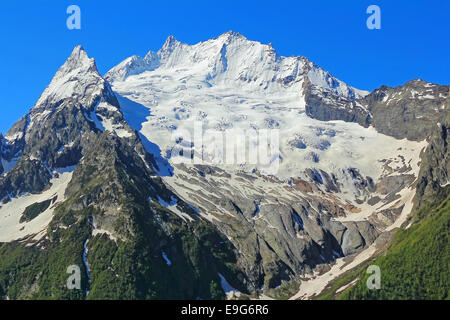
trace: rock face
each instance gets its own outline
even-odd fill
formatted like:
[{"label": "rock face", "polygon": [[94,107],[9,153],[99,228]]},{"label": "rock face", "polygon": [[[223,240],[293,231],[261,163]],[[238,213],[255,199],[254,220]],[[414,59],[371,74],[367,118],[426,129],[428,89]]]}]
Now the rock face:
[{"label": "rock face", "polygon": [[358,252],[366,246],[366,244],[372,244],[380,234],[372,224],[366,221],[362,221],[360,222],[353,222],[346,225],[347,227],[343,235],[342,246],[343,253],[345,256],[353,254]]},{"label": "rock face", "polygon": [[22,193],[30,192],[34,193],[42,191],[48,184],[53,174],[54,169],[76,165],[83,155],[83,151],[90,142],[92,135],[100,131],[100,107],[106,107],[118,114],[115,118],[112,114],[107,120],[125,126],[127,125],[121,118],[117,100],[107,84],[98,73],[93,59],[89,59],[82,47],[76,47],[64,65],[62,66],[30,112],[12,127],[6,135],[6,160],[11,161],[15,157],[20,157],[15,168],[0,178],[0,198],[10,195],[17,196]]},{"label": "rock face", "polygon": [[309,88],[306,95],[306,109],[309,116],[322,121],[339,120],[358,123],[365,127],[372,125],[381,133],[400,139],[406,138],[410,140],[420,141],[429,136],[441,119],[446,117],[450,103],[450,86],[433,84],[420,80],[412,80],[401,86],[394,88],[383,86],[363,98],[352,100],[334,97]]},{"label": "rock face", "polygon": [[305,107],[307,115],[311,117],[322,121],[341,120],[348,122],[355,122],[365,127],[369,126],[371,122],[371,115],[369,111],[365,106],[354,99],[340,96],[330,91],[322,90],[314,85],[309,81],[305,81],[304,85]]},{"label": "rock face", "polygon": [[406,138],[410,140],[422,140],[429,136],[435,129],[438,123],[447,116],[450,103],[450,86],[438,85],[429,83],[422,80],[413,80],[400,87],[392,88],[382,87],[363,99],[366,104],[373,117],[372,124],[379,132],[390,135],[396,138],[401,139]]},{"label": "rock face", "polygon": [[438,124],[430,139],[430,144],[422,158],[422,164],[417,185],[417,196],[415,206],[417,208],[429,202],[438,202],[439,200],[443,201],[447,195],[445,187],[449,185],[449,171],[450,167],[449,158],[448,142],[450,130],[450,115],[447,113],[444,118],[439,119],[442,121]]},{"label": "rock face", "polygon": [[[330,120],[342,120],[350,122],[356,122],[363,126],[373,125],[380,132],[394,137],[398,139],[404,139],[420,141],[425,139],[429,140],[429,145],[423,154],[420,172],[417,182],[417,195],[415,199],[415,208],[419,208],[426,202],[434,201],[438,198],[444,200],[446,196],[444,189],[448,182],[448,137],[450,97],[450,86],[434,84],[418,79],[407,82],[405,85],[394,88],[383,86],[363,98],[344,102],[338,101],[324,105],[321,98],[314,96],[307,98],[307,105],[308,115],[314,118],[325,121]],[[403,180],[397,181],[399,177],[390,177],[380,182],[378,188],[391,192],[393,197],[402,188]],[[361,118],[361,109],[355,109],[355,105],[360,105],[365,112]]]}]

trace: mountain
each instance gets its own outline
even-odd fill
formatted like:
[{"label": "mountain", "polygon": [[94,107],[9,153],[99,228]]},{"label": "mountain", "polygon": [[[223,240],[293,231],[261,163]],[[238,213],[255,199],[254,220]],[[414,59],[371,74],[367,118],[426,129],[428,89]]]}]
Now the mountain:
[{"label": "mountain", "polygon": [[[89,59],[82,47],[76,47],[31,111],[6,134],[8,151],[19,149],[21,156],[14,168],[2,175],[0,181],[2,196],[0,241],[7,243],[1,247],[0,295],[7,298],[85,298],[89,289],[89,298],[120,298],[135,299],[172,297],[185,298],[196,296],[211,298],[210,287],[219,286],[220,280],[217,271],[226,274],[230,272],[225,263],[234,257],[226,244],[222,244],[223,238],[212,228],[200,220],[188,225],[182,223],[183,219],[196,217],[194,210],[168,190],[156,174],[159,168],[154,156],[146,151],[139,137],[124,121],[116,98],[109,85],[98,73],[93,59]],[[66,268],[74,264],[83,268],[82,290],[69,291],[65,286]],[[179,217],[161,204],[172,201],[177,198],[177,205],[180,209]],[[165,251],[175,265],[169,269],[164,259]],[[215,274],[211,269],[216,259],[220,260]],[[200,274],[205,282],[198,285]],[[27,265],[17,263],[16,257]]]},{"label": "mountain", "polygon": [[[405,227],[394,234],[392,241],[362,265],[349,270],[328,284],[323,292],[315,298],[324,299],[449,299],[449,280],[448,263],[450,255],[450,250],[448,245],[450,221],[449,188],[446,175],[448,168],[448,148],[449,118],[448,113],[441,121],[438,128],[430,135],[430,146],[422,157],[423,162],[417,185],[417,194],[414,207],[409,216]],[[379,266],[382,271],[381,278],[381,290],[369,290],[366,285],[369,275],[366,271],[368,264]]]},{"label": "mountain", "polygon": [[[100,299],[218,299],[262,294],[285,299],[303,290],[305,281],[327,275],[329,268],[344,261],[356,261],[375,247],[385,247],[394,231],[408,223],[409,214],[438,193],[445,199],[448,167],[446,145],[433,138],[437,127],[445,126],[449,102],[449,87],[415,80],[396,88],[382,87],[371,93],[350,87],[304,57],[281,57],[272,46],[249,40],[240,34],[230,31],[214,39],[192,45],[182,43],[170,36],[159,51],[128,58],[102,76],[81,46],[76,47],[31,110],[10,129],[1,139],[0,197],[0,297],[7,299]],[[67,268],[77,264],[82,270],[82,290],[66,289]],[[257,143],[270,150],[268,157],[259,152],[257,162],[252,157]],[[244,151],[242,159],[235,151]]]}]

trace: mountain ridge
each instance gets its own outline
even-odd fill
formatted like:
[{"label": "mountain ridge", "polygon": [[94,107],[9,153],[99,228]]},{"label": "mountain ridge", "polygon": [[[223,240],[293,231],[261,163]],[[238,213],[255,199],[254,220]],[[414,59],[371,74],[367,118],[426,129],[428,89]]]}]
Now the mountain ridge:
[{"label": "mountain ridge", "polygon": [[[105,76],[112,84],[99,75],[93,59],[88,57],[82,46],[77,46],[28,114],[16,123],[1,140],[0,193],[0,235],[5,227],[8,237],[0,238],[0,257],[0,296],[12,298],[115,298],[142,299],[185,298],[221,298],[253,293],[279,296],[286,284],[301,284],[305,276],[325,271],[339,258],[351,259],[374,244],[382,244],[395,226],[404,224],[415,199],[432,194],[436,183],[444,185],[447,174],[446,149],[439,144],[431,144],[434,151],[427,162],[445,161],[430,174],[420,163],[423,150],[429,153],[427,138],[441,117],[447,114],[448,87],[414,81],[398,89],[383,87],[369,94],[359,93],[302,58],[277,58],[272,47],[249,41],[241,35],[230,32],[213,39],[189,47],[169,37],[161,50],[145,58],[128,58]],[[254,130],[277,129],[282,131],[280,172],[274,176],[257,167],[244,165],[174,163],[168,152],[167,137],[183,125],[188,126],[194,118],[222,132],[234,127]],[[15,207],[19,201],[51,200],[56,187],[64,189],[54,204],[29,221],[21,222],[22,208]],[[69,292],[64,289],[65,263],[83,266],[83,291]],[[404,120],[405,125],[383,126],[383,114],[389,104],[394,115],[410,109],[418,113]],[[15,249],[36,266],[22,269],[15,265]],[[230,292],[221,286],[223,276],[237,290]],[[186,139],[182,143],[186,151],[199,148]],[[10,273],[21,279],[19,283],[10,283]],[[242,60],[242,49],[252,53]],[[420,118],[431,111],[430,119]],[[419,123],[421,130],[413,133]],[[416,182],[421,185],[417,195]],[[335,112],[344,107],[345,113]]]},{"label": "mountain ridge", "polygon": [[[313,70],[313,81],[315,81],[315,85],[327,86],[328,91],[343,86],[342,92],[347,92],[349,97],[362,96],[368,94],[368,92],[351,88],[347,88],[345,84],[333,77],[315,64],[310,62],[306,57],[300,56],[296,56],[286,57],[278,55],[272,45],[267,45],[254,41],[249,40],[239,33],[229,31],[215,38],[192,45],[185,44],[177,40],[173,36],[169,36],[162,47],[157,53],[150,51],[146,54],[145,58],[141,58],[137,56],[132,56],[137,61],[138,69],[133,71],[133,65],[128,63],[127,59],[120,63],[105,74],[105,79],[112,82],[118,79],[123,81],[129,75],[135,75],[144,71],[151,71],[159,67],[166,65],[169,67],[174,67],[175,60],[170,60],[172,55],[178,56],[182,50],[193,50],[196,52],[192,58],[194,62],[199,60],[201,55],[200,52],[206,48],[216,47],[215,52],[220,58],[222,50],[228,50],[227,46],[239,43],[241,48],[245,45],[259,47],[262,60],[266,53],[273,62],[288,60],[292,60],[293,66],[295,70],[295,61],[302,61],[307,64],[309,69]],[[278,80],[288,83],[292,81],[295,74]],[[213,67],[216,62],[211,62]],[[195,51],[197,47],[200,51]],[[120,74],[117,79],[117,74]],[[208,76],[213,77],[213,75]]]}]

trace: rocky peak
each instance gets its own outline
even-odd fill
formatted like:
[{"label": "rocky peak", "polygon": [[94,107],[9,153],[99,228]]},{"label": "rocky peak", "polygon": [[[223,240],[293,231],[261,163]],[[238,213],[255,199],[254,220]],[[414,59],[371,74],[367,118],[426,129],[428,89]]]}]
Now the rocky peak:
[{"label": "rocky peak", "polygon": [[149,51],[144,58],[145,62],[147,63],[150,68],[155,68],[157,67],[159,63],[159,59],[157,53],[153,51]]},{"label": "rocky peak", "polygon": [[158,52],[158,56],[163,57],[165,57],[169,55],[174,52],[177,48],[179,48],[183,46],[183,43],[182,43],[175,38],[175,37],[171,35],[171,36],[168,37],[165,42],[161,49]]},{"label": "rocky peak", "polygon": [[73,49],[71,54],[65,62],[56,73],[51,82],[40,97],[34,108],[38,109],[52,107],[59,104],[64,100],[69,98],[82,104],[89,104],[92,102],[91,98],[102,91],[104,86],[104,79],[99,75],[94,58],[89,58],[82,46],[78,46]]},{"label": "rocky peak", "polygon": [[136,55],[133,55],[123,61],[117,66],[106,73],[104,77],[107,81],[113,82],[115,80],[123,81],[125,79],[129,76],[140,73],[145,71],[149,68],[149,64],[146,59]]},{"label": "rocky peak", "polygon": [[325,121],[334,120],[343,120],[349,122],[356,122],[365,127],[372,125],[381,133],[400,139],[406,138],[410,140],[420,141],[430,136],[435,129],[436,123],[447,114],[450,104],[450,86],[432,84],[421,79],[415,79],[394,88],[382,86],[365,96],[355,100],[342,99],[338,97],[325,96],[313,90],[307,90],[306,100],[306,109],[309,116],[316,119]]},{"label": "rocky peak", "polygon": [[[59,69],[31,111],[10,129],[6,137],[8,141],[8,155],[5,159],[10,163],[14,163],[14,170],[10,170],[0,181],[0,199],[9,194],[17,195],[23,192],[40,192],[47,186],[55,171],[59,168],[71,167],[77,165],[95,137],[106,131],[111,135],[123,138],[133,142],[136,138],[133,131],[124,120],[117,98],[110,86],[99,74],[94,59],[88,57],[85,51],[81,46],[76,46],[65,62]],[[20,172],[27,172],[27,183],[22,183]],[[129,60],[135,61],[134,57]]]},{"label": "rocky peak", "polygon": [[191,45],[180,42],[175,37],[169,36],[162,47],[157,53],[150,51],[143,59],[139,57],[132,57],[125,60],[108,72],[104,77],[111,82],[125,80],[128,76],[158,69],[162,70],[175,68],[179,69],[196,70],[196,75],[204,77],[201,81],[207,81],[210,85],[219,84],[234,84],[239,81],[254,90],[274,91],[279,92],[281,86],[291,87],[305,78],[316,88],[320,91],[324,90],[338,96],[353,100],[369,93],[351,87],[340,81],[302,56],[294,57],[285,57],[279,56],[271,44],[266,44],[250,40],[238,32],[228,31],[213,39]]},{"label": "rocky peak", "polygon": [[217,38],[220,39],[226,39],[227,42],[231,42],[237,40],[245,40],[249,41],[246,37],[241,34],[241,33],[230,30],[230,31],[224,33]]},{"label": "rocky peak", "polygon": [[73,50],[71,54],[59,71],[64,72],[69,72],[75,69],[85,69],[93,71],[98,72],[96,67],[94,58],[89,58],[86,52],[82,46],[78,44]]}]

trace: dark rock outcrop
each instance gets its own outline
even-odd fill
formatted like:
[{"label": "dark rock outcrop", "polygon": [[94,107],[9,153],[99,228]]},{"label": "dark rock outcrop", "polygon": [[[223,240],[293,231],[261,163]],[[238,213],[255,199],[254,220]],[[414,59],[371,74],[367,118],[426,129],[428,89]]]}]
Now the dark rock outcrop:
[{"label": "dark rock outcrop", "polygon": [[335,120],[341,120],[349,122],[355,122],[365,127],[373,125],[378,132],[400,139],[405,138],[418,141],[425,139],[433,132],[441,119],[445,118],[450,106],[450,86],[433,84],[420,80],[412,80],[401,86],[394,88],[383,86],[362,98],[353,100],[340,97],[328,92],[318,90],[314,87],[305,83],[305,91],[306,113],[312,118],[324,121]]}]

